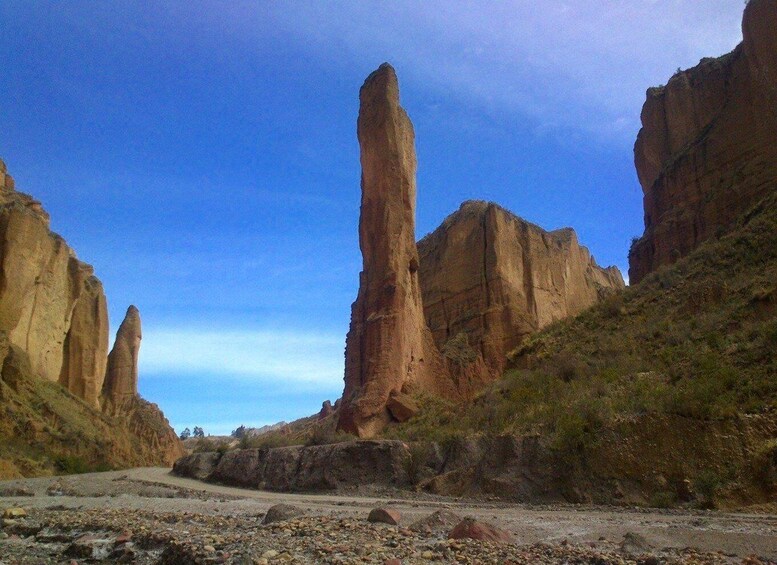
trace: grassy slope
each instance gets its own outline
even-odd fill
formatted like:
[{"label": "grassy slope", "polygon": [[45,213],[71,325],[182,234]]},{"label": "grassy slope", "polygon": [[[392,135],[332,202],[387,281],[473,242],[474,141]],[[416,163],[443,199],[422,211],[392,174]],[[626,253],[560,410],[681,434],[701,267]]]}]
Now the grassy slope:
[{"label": "grassy slope", "polygon": [[[695,477],[697,484],[733,482],[744,474],[766,486],[765,493],[732,496],[752,500],[771,499],[777,478],[777,442],[773,433],[777,416],[777,193],[769,196],[748,214],[730,234],[704,244],[684,260],[651,274],[640,284],[619,293],[573,319],[560,321],[532,337],[510,355],[513,367],[468,406],[454,406],[438,399],[423,399],[424,410],[412,420],[389,428],[384,435],[409,440],[450,440],[474,434],[540,434],[551,448],[591,470],[595,458],[608,458],[608,450],[617,452],[624,441],[662,443],[661,434],[671,435],[664,444],[696,452]],[[718,437],[733,430],[737,431],[734,449],[744,453],[733,462],[713,462],[714,446],[730,447]],[[639,451],[650,452],[649,445],[632,445],[634,456],[627,462],[621,454],[609,461],[609,469],[641,468]],[[654,460],[689,457],[688,453],[671,453],[653,449]],[[683,461],[669,462],[679,469]]]},{"label": "grassy slope", "polygon": [[121,421],[95,410],[56,383],[33,377],[25,358],[18,354],[7,359],[0,380],[0,479],[7,478],[93,471],[147,464],[161,464],[162,455],[141,433],[164,437],[163,421],[154,408],[141,399],[133,407],[133,420],[129,422]]}]

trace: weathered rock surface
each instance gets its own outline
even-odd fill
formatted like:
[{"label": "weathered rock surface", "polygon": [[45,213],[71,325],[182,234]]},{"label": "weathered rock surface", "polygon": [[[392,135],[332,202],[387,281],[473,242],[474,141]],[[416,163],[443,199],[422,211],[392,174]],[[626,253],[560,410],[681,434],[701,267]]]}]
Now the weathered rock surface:
[{"label": "weathered rock surface", "polygon": [[277,504],[269,508],[263,520],[263,524],[269,524],[281,521],[286,521],[292,518],[304,515],[304,511],[300,508],[296,506],[287,504]]},{"label": "weathered rock surface", "polygon": [[549,232],[518,217],[496,204],[479,201],[467,201],[441,225],[418,243],[420,262],[419,276],[426,320],[451,372],[462,377],[457,379],[462,395],[472,394],[485,383],[501,376],[505,366],[506,355],[527,336],[560,319],[578,314],[601,299],[608,292],[624,288],[624,282],[617,267],[599,268],[587,249],[579,244],[575,232],[568,228]]},{"label": "weathered rock surface", "polygon": [[514,541],[511,534],[488,523],[478,521],[472,518],[465,518],[451,530],[448,536],[451,539],[472,539],[480,541],[488,541],[496,543],[511,543]]},{"label": "weathered rock surface", "polygon": [[352,442],[315,446],[300,446],[238,450],[227,452],[220,457],[212,453],[195,453],[176,460],[173,470],[174,474],[239,486],[278,491],[305,491],[328,490],[365,485],[401,486],[408,484],[405,463],[409,454],[407,445],[400,441],[390,440],[361,440]]},{"label": "weathered rock surface", "polygon": [[686,255],[704,241],[723,234],[767,193],[777,188],[777,32],[777,0],[751,0],[746,6],[742,25],[743,41],[733,52],[716,59],[704,59],[695,67],[675,74],[664,87],[650,88],[642,112],[642,126],[635,145],[635,163],[644,195],[645,233],[632,246],[629,254],[631,283],[637,283],[647,274]]},{"label": "weathered rock surface", "polygon": [[60,383],[95,408],[99,404],[99,394],[105,375],[105,361],[108,345],[108,325],[104,294],[100,282],[93,275],[92,267],[78,260],[63,239],[49,230],[49,217],[36,200],[13,189],[14,184],[4,165],[0,163],[0,177],[3,181],[0,193],[0,331],[5,332],[10,343],[29,357],[31,369],[41,378]]},{"label": "weathered rock surface", "polygon": [[383,523],[391,525],[398,525],[401,518],[400,513],[394,509],[379,507],[371,510],[367,518],[370,523]]},{"label": "weathered rock surface", "polygon": [[127,311],[125,317],[118,330],[113,348],[108,356],[107,371],[102,394],[111,402],[117,406],[127,400],[137,396],[138,366],[138,356],[142,337],[140,316],[137,308],[132,304]]},{"label": "weathered rock surface", "polygon": [[357,130],[361,153],[362,193],[359,232],[363,264],[358,295],[352,307],[351,322],[346,342],[345,387],[339,421],[339,428],[363,437],[374,436],[391,418],[386,405],[391,394],[414,388],[448,396],[456,394],[424,319],[418,276],[419,262],[415,239],[416,163],[413,126],[399,103],[399,90],[396,74],[390,65],[384,64],[369,76],[360,90],[360,107]]},{"label": "weathered rock surface", "polygon": [[[108,359],[108,314],[104,291],[91,266],[79,261],[63,239],[49,230],[49,217],[39,202],[27,195],[16,191],[4,163],[0,162],[0,401],[5,411],[0,427],[0,436],[37,444],[42,450],[51,449],[56,455],[68,454],[96,465],[170,464],[184,453],[180,442],[159,409],[137,396],[137,353],[140,337],[140,323],[136,308],[132,307],[120,329],[114,350]],[[0,462],[8,465],[8,474],[37,474],[45,471],[37,463],[18,454],[18,450],[6,451],[0,441]],[[86,405],[79,405],[74,397],[83,400]],[[84,445],[92,439],[100,444]]]}]

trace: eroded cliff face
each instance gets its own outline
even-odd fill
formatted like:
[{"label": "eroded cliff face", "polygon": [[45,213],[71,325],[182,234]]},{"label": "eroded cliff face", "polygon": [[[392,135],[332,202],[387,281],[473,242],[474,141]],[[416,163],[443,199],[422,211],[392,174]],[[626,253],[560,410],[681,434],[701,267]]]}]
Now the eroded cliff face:
[{"label": "eroded cliff face", "polygon": [[360,107],[357,130],[361,154],[362,192],[359,232],[363,263],[358,296],[352,307],[351,322],[346,342],[345,387],[339,421],[340,428],[363,437],[370,437],[379,431],[391,418],[387,405],[390,397],[412,388],[444,395],[455,393],[440,355],[425,324],[418,277],[419,263],[415,240],[416,162],[413,126],[399,103],[398,81],[393,68],[386,63],[367,78],[360,91]]},{"label": "eroded cliff face", "polygon": [[101,283],[93,274],[92,267],[78,260],[63,239],[49,230],[49,217],[38,202],[28,195],[14,191],[14,182],[1,164],[0,168],[3,185],[0,194],[0,330],[7,333],[10,345],[26,353],[34,373],[47,380],[60,383],[95,408],[99,406],[99,394],[103,384],[108,344],[108,326],[106,302]]},{"label": "eroded cliff face", "polygon": [[768,192],[777,189],[777,28],[777,0],[751,0],[746,6],[743,19],[743,42],[732,52],[717,59],[703,59],[697,67],[675,74],[666,86],[649,89],[642,113],[642,126],[635,145],[635,163],[644,195],[645,233],[632,246],[629,254],[631,283],[636,283],[659,266],[669,264],[686,255],[703,241],[723,234]]},{"label": "eroded cliff face", "polygon": [[[89,446],[78,446],[45,437],[47,428],[57,428],[56,437],[79,436],[79,429],[114,429],[112,436],[101,439],[116,449],[105,452],[105,462],[113,466],[170,463],[184,453],[182,445],[159,409],[137,396],[137,356],[140,337],[140,319],[136,308],[131,307],[119,331],[114,351],[108,356],[108,314],[104,291],[91,266],[78,260],[74,252],[62,238],[49,230],[49,216],[34,198],[17,191],[4,163],[0,160],[0,403],[4,402],[8,421],[0,429],[0,436],[8,434],[9,438],[28,438],[34,443],[89,454],[92,460],[100,454]],[[57,393],[59,384],[87,405],[78,406],[76,400]],[[47,421],[46,413],[50,414],[56,423]],[[123,422],[121,429],[116,429],[117,419]],[[93,422],[84,424],[84,415]],[[38,380],[52,384],[44,387]],[[35,400],[38,393],[47,395]]]},{"label": "eroded cliff face", "polygon": [[418,243],[420,262],[419,276],[426,320],[436,344],[445,357],[450,371],[462,377],[458,379],[462,394],[469,395],[501,375],[505,367],[506,355],[526,337],[553,322],[579,313],[595,303],[608,292],[625,288],[618,268],[601,269],[584,246],[579,245],[575,232],[568,228],[549,232],[514,215],[496,204],[479,201],[467,201],[440,226]]}]

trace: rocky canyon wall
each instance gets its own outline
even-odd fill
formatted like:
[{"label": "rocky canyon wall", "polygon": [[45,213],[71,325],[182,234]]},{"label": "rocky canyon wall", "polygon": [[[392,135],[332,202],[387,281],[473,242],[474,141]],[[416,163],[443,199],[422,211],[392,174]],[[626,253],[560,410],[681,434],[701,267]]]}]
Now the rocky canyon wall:
[{"label": "rocky canyon wall", "polygon": [[631,283],[636,283],[660,266],[669,264],[686,255],[705,240],[722,235],[768,192],[777,189],[777,31],[777,0],[751,0],[745,8],[742,27],[744,40],[733,52],[716,59],[704,59],[695,67],[675,74],[665,86],[649,89],[641,115],[642,125],[635,146],[635,164],[644,195],[644,235],[633,243],[629,255]]},{"label": "rocky canyon wall", "polygon": [[[101,282],[95,276],[91,266],[78,260],[74,252],[62,238],[49,230],[49,217],[39,202],[28,195],[16,191],[13,179],[7,172],[5,164],[0,160],[0,372],[5,378],[7,368],[17,374],[22,366],[25,382],[37,379],[59,384],[88,405],[95,423],[102,418],[101,413],[120,419],[135,437],[131,441],[122,435],[121,444],[134,443],[134,447],[120,452],[127,454],[134,450],[134,458],[123,463],[171,463],[185,451],[160,410],[137,395],[137,358],[140,339],[140,320],[137,308],[131,306],[119,330],[113,352],[108,356],[109,337],[107,303]],[[30,422],[37,417],[32,410],[24,413],[25,422]],[[121,457],[117,456],[112,464],[123,465]],[[36,389],[31,384],[28,392]],[[35,440],[45,443],[42,437]]]},{"label": "rocky canyon wall", "polygon": [[4,183],[0,195],[0,331],[5,332],[11,345],[26,353],[35,374],[44,379],[60,383],[93,407],[97,408],[105,374],[108,343],[108,324],[106,300],[100,281],[94,276],[92,267],[78,260],[74,252],[63,239],[49,230],[49,216],[31,196],[14,191],[14,183],[2,164],[0,169]]},{"label": "rocky canyon wall", "polygon": [[504,371],[507,353],[518,345],[527,336],[560,319],[577,314],[598,301],[608,292],[624,288],[622,276],[615,266],[605,269],[597,265],[587,249],[579,244],[575,232],[568,228],[549,232],[518,217],[496,204],[479,201],[467,201],[440,226],[418,243],[420,262],[419,275],[426,321],[452,372],[465,378],[457,381],[469,384],[471,394],[487,382],[499,377]]}]

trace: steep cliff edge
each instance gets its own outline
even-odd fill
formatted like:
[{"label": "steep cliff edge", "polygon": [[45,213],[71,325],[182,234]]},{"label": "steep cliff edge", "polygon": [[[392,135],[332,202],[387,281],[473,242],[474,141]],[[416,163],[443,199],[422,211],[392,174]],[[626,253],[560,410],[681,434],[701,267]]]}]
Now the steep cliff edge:
[{"label": "steep cliff edge", "polygon": [[[100,412],[106,408],[101,399],[108,366],[108,323],[107,304],[102,285],[89,265],[80,261],[62,238],[49,230],[49,216],[35,199],[17,191],[4,163],[0,160],[0,344],[0,404],[4,411],[4,422],[0,434],[17,446],[14,453],[23,454],[18,439],[26,438],[42,447],[43,451],[33,449],[35,461],[49,460],[39,468],[29,462],[27,472],[40,472],[55,459],[68,453],[79,453],[96,462],[110,466],[169,463],[184,452],[160,410],[136,396],[137,373],[135,355],[135,387],[131,402],[126,402],[122,410],[111,409],[108,421]],[[114,449],[97,449],[95,445],[80,445],[71,435],[76,428],[82,430],[77,435],[88,441],[121,446]],[[134,428],[116,426],[118,417]]]},{"label": "steep cliff edge", "polygon": [[644,194],[644,212],[645,232],[632,246],[629,254],[631,283],[637,283],[659,266],[669,264],[686,255],[704,241],[728,232],[747,211],[769,192],[777,189],[777,30],[777,0],[751,0],[746,6],[743,19],[743,41],[733,52],[716,59],[703,59],[698,66],[674,75],[666,86],[649,89],[642,113],[642,126],[635,145],[635,163]]},{"label": "steep cliff edge", "polygon": [[357,129],[361,154],[362,190],[359,237],[363,260],[358,296],[352,307],[351,322],[346,342],[345,385],[339,421],[340,428],[363,437],[371,437],[392,419],[387,405],[391,396],[413,389],[449,396],[456,394],[425,322],[418,279],[418,256],[415,239],[416,163],[413,126],[399,103],[399,87],[394,69],[385,63],[367,78],[360,91],[360,106]]},{"label": "steep cliff edge", "polygon": [[452,372],[465,378],[457,379],[460,385],[469,387],[467,394],[475,392],[485,384],[500,377],[505,367],[508,352],[518,346],[525,338],[553,322],[579,313],[599,301],[610,291],[624,289],[624,282],[616,267],[605,269],[598,267],[587,249],[579,245],[575,232],[568,228],[549,232],[518,217],[496,204],[479,201],[467,201],[440,226],[418,243],[420,262],[419,277],[426,321]]}]

